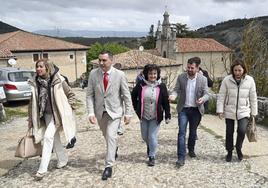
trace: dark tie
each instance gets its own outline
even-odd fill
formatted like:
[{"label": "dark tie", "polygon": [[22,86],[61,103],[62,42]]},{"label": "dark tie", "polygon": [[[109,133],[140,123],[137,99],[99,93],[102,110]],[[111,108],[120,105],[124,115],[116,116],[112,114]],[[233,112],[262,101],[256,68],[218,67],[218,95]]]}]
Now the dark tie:
[{"label": "dark tie", "polygon": [[105,92],[108,84],[108,73],[106,72],[105,71],[103,79],[104,88]]}]

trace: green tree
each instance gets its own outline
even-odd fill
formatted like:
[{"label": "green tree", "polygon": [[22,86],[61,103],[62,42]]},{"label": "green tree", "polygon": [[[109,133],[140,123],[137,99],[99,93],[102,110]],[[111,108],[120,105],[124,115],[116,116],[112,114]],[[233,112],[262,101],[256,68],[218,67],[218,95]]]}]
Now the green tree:
[{"label": "green tree", "polygon": [[172,24],[172,27],[176,29],[176,37],[181,38],[195,38],[199,37],[198,33],[189,29],[187,26],[187,24],[175,23],[177,24]]},{"label": "green tree", "polygon": [[252,21],[252,22],[248,24],[246,28],[244,29],[243,34],[241,48],[246,66],[248,70],[248,73],[254,77],[256,84],[257,92],[258,96],[268,96],[268,71],[267,73],[268,67],[268,62],[267,64],[268,56],[268,45],[264,30],[264,29],[260,23],[256,21]]},{"label": "green tree", "polygon": [[89,73],[92,69],[93,67],[92,60],[94,60],[98,58],[100,52],[104,50],[108,50],[112,52],[114,55],[117,54],[125,52],[129,50],[130,49],[122,45],[115,43],[106,43],[103,45],[97,42],[98,43],[93,44],[90,48],[87,53],[87,63],[88,61],[87,68],[87,72]]},{"label": "green tree", "polygon": [[146,41],[141,44],[143,45],[145,49],[151,49],[155,48],[156,44],[156,37],[154,35],[154,25],[151,25],[147,36],[146,39]]}]

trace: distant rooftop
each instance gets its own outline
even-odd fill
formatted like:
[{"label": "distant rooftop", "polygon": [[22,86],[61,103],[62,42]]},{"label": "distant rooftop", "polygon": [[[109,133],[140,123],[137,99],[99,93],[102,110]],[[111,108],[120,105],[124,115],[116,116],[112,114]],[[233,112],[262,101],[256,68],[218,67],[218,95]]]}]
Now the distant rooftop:
[{"label": "distant rooftop", "polygon": [[[121,53],[116,55],[115,54],[113,59],[114,63],[120,63],[123,70],[125,69],[129,69],[142,68],[147,64],[155,64],[161,67],[168,66],[177,66],[182,64],[174,60],[160,57],[147,52],[142,52],[138,50],[130,50],[130,51],[123,53]],[[93,64],[98,65],[98,60],[92,60]]]},{"label": "distant rooftop", "polygon": [[176,41],[177,45],[176,48],[176,52],[182,53],[191,52],[229,52],[233,51],[229,48],[221,44],[215,40],[210,38],[177,38]]},{"label": "distant rooftop", "polygon": [[87,46],[82,45],[64,41],[62,40],[46,36],[36,34],[19,30],[19,31],[12,32],[3,34],[0,34],[0,49],[8,49],[12,52],[35,51],[50,51],[69,50],[86,50],[90,48]]}]

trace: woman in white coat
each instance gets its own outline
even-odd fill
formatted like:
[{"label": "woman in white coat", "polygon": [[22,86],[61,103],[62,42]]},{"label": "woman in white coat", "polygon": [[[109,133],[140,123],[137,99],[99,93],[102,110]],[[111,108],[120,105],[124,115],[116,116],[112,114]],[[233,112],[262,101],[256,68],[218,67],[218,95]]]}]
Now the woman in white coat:
[{"label": "woman in white coat", "polygon": [[238,59],[233,62],[230,70],[231,74],[225,77],[222,82],[218,96],[217,103],[217,112],[221,120],[225,116],[226,128],[226,151],[227,149],[226,161],[229,162],[232,160],[232,151],[234,147],[233,142],[234,125],[235,119],[237,122],[237,136],[235,148],[240,162],[243,158],[243,154],[241,150],[250,116],[257,116],[257,98],[255,82],[253,78],[247,74],[247,70],[243,61]]},{"label": "woman in white coat", "polygon": [[56,66],[46,60],[48,59],[41,59],[36,62],[36,75],[33,79],[28,81],[32,91],[32,95],[29,106],[29,120],[28,127],[32,128],[36,143],[43,141],[43,145],[41,162],[38,170],[35,176],[35,180],[41,180],[47,172],[52,150],[56,153],[58,160],[57,168],[62,168],[66,166],[68,161],[67,153],[63,147],[60,138],[59,131],[63,129],[68,144],[65,148],[72,148],[76,141],[75,134],[76,130],[75,117],[73,112],[75,101],[74,94],[66,82],[64,78],[60,75],[59,70]]}]

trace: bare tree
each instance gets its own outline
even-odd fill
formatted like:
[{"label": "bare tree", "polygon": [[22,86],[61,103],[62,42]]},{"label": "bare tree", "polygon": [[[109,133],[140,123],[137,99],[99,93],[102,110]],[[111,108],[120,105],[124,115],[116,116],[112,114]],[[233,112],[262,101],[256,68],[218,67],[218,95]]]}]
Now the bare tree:
[{"label": "bare tree", "polygon": [[255,80],[256,84],[257,92],[258,96],[268,96],[268,84],[267,86],[268,78],[268,74],[267,70],[268,66],[268,46],[267,39],[265,35],[264,30],[260,22],[254,21],[250,22],[243,32],[243,35],[241,49],[249,74],[253,76]]}]

